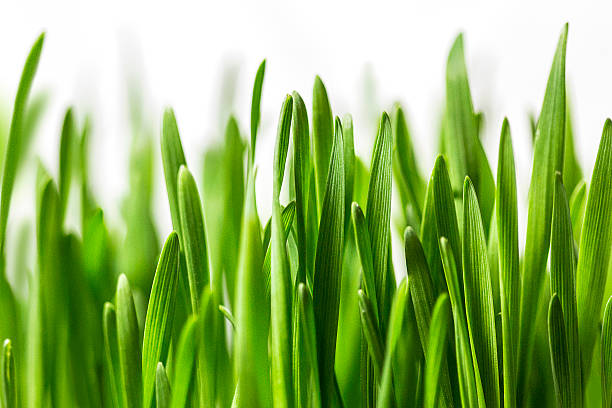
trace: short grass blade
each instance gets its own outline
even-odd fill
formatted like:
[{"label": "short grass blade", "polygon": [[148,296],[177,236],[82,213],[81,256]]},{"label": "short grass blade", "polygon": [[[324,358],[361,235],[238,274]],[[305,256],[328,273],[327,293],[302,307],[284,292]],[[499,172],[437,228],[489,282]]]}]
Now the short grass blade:
[{"label": "short grass blade", "polygon": [[159,362],[156,369],[155,388],[155,399],[157,408],[169,408],[171,403],[171,387],[163,363]]}]

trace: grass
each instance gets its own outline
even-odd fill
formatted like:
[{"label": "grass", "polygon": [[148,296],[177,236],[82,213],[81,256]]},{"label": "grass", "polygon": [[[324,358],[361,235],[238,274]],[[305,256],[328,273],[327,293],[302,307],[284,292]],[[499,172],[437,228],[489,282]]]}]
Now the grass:
[{"label": "grass", "polygon": [[[149,128],[134,108],[129,191],[122,209],[127,233],[122,237],[108,226],[88,174],[89,119],[80,117],[72,107],[66,110],[59,140],[58,180],[39,162],[36,182],[35,262],[29,262],[27,234],[15,253],[6,253],[6,242],[13,239],[10,200],[45,100],[30,94],[44,42],[44,33],[35,42],[25,64],[5,145],[0,203],[0,400],[2,408],[57,406],[136,408],[197,406],[263,408],[393,407],[612,406],[612,298],[605,285],[612,268],[612,121],[606,121],[589,183],[576,159],[570,109],[565,90],[565,61],[568,27],[564,26],[554,55],[540,114],[531,118],[534,144],[525,247],[519,248],[517,183],[511,127],[506,118],[500,126],[497,172],[492,169],[481,142],[482,113],[474,110],[461,34],[452,45],[447,62],[445,111],[441,119],[440,150],[428,180],[421,174],[403,107],[395,103],[390,115],[382,111],[369,166],[355,152],[353,125],[352,115],[335,116],[322,79],[315,77],[311,112],[297,91],[287,95],[281,105],[274,152],[271,217],[262,219],[258,213],[256,144],[260,125],[266,61],[262,62],[254,78],[249,138],[245,138],[235,117],[228,117],[224,140],[205,151],[202,173],[187,164],[176,115],[170,107],[163,112],[160,149],[172,226],[162,247],[153,215],[154,151]],[[405,264],[393,265],[392,237],[403,239]],[[66,226],[72,201],[79,204],[81,221],[76,230]],[[11,272],[29,284],[26,292],[9,283]],[[21,269],[7,271],[7,258]]]}]

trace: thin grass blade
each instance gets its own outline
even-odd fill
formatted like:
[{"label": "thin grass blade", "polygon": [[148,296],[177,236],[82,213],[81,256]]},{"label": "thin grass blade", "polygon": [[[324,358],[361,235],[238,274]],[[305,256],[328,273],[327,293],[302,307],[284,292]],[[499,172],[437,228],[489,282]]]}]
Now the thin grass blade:
[{"label": "thin grass blade", "polygon": [[176,351],[176,358],[174,364],[174,369],[172,387],[172,393],[171,408],[182,408],[188,406],[188,402],[193,389],[194,377],[194,369],[199,338],[199,321],[196,316],[190,316],[183,327]]},{"label": "thin grass blade", "polygon": [[602,406],[607,408],[612,406],[612,297],[610,297],[606,305],[604,314],[601,338],[601,368],[602,390]]},{"label": "thin grass blade", "polygon": [[261,116],[261,110],[260,108],[262,91],[266,64],[265,58],[261,63],[257,71],[254,83],[253,90],[251,108],[251,136],[250,159],[250,165],[253,166],[255,153],[257,133]]},{"label": "thin grass blade", "polygon": [[156,395],[155,399],[157,408],[169,408],[171,403],[171,390],[170,383],[167,376],[163,363],[159,362],[156,369],[155,390]]},{"label": "thin grass blade", "polygon": [[556,292],[552,297],[550,302],[548,316],[549,344],[553,373],[553,377],[557,402],[559,407],[572,407],[571,402],[571,396],[572,390],[570,375],[570,364],[568,360],[568,348],[562,306]]},{"label": "thin grass blade", "polygon": [[433,407],[438,405],[438,400],[443,379],[442,375],[443,363],[446,358],[447,345],[451,324],[450,305],[448,295],[443,294],[437,300],[433,310],[427,348],[430,356],[425,369],[425,406]]},{"label": "thin grass blade", "polygon": [[313,148],[314,166],[316,189],[316,199],[319,217],[320,217],[328,177],[329,165],[331,158],[334,139],[334,126],[332,112],[326,89],[320,77],[316,75],[313,90]]}]

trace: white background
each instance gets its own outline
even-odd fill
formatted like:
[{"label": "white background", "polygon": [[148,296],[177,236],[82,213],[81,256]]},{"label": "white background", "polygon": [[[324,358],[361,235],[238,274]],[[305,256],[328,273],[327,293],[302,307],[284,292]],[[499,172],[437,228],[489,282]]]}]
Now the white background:
[{"label": "white background", "polygon": [[[34,89],[50,91],[51,103],[37,137],[35,152],[56,173],[60,124],[65,107],[74,103],[80,116],[91,112],[94,121],[92,182],[112,226],[119,229],[118,203],[126,193],[129,134],[126,111],[126,68],[135,73],[145,91],[145,107],[157,136],[163,106],[174,106],[188,161],[199,181],[203,146],[220,136],[218,100],[224,69],[236,69],[234,109],[246,137],[249,127],[249,107],[254,74],[261,59],[268,58],[262,106],[263,116],[257,160],[259,167],[259,203],[262,219],[269,215],[270,167],[276,122],[283,95],[297,89],[310,107],[314,74],[319,74],[325,82],[335,114],[352,113],[357,127],[355,135],[358,153],[368,162],[375,118],[371,108],[388,109],[394,101],[401,100],[407,109],[422,171],[428,175],[433,164],[441,104],[444,97],[444,72],[447,53],[456,34],[464,31],[468,66],[475,108],[485,112],[485,145],[495,173],[499,132],[504,115],[510,117],[519,176],[519,201],[526,202],[531,163],[530,137],[527,113],[539,111],[557,39],[564,22],[570,22],[567,58],[568,87],[574,112],[575,140],[586,177],[590,177],[604,120],[612,111],[612,29],[609,7],[586,3],[573,7],[560,2],[502,4],[443,2],[419,2],[418,6],[386,2],[263,1],[251,2],[216,1],[208,2],[79,2],[3,2],[0,7],[0,104],[10,110],[26,53],[42,29],[47,35]],[[170,231],[169,213],[158,159],[157,213],[161,236]],[[12,210],[16,214],[27,214],[34,200],[32,177],[23,179]],[[367,91],[365,78],[374,78],[376,91]],[[521,211],[521,236],[525,231],[524,205]]]}]

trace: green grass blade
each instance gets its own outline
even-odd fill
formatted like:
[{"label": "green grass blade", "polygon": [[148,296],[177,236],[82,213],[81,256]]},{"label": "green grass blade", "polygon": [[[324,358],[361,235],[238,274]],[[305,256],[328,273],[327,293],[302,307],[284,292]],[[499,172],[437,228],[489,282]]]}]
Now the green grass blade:
[{"label": "green grass blade", "polygon": [[292,360],[291,349],[292,345],[291,328],[291,281],[283,227],[279,199],[285,168],[290,131],[293,101],[291,96],[287,95],[281,109],[274,159],[274,172],[271,237],[271,333],[271,357],[272,390],[274,406],[278,408],[283,407],[291,408],[294,402],[292,372]]},{"label": "green grass blade", "polygon": [[345,114],[342,120],[343,137],[344,147],[345,184],[345,219],[344,224],[346,237],[351,224],[351,208],[353,200],[353,195],[355,187],[355,172],[356,160],[354,142],[354,129],[352,116],[349,114]]},{"label": "green grass blade", "polygon": [[261,295],[264,290],[264,281],[261,273],[263,258],[263,248],[261,238],[261,227],[256,206],[254,173],[252,170],[248,180],[241,240],[236,300],[237,304],[236,314],[237,322],[236,351],[236,373],[239,380],[240,394],[249,396],[248,406],[255,407],[265,406],[270,397],[268,350],[269,316],[267,299]]},{"label": "green grass blade", "polygon": [[[307,357],[301,360],[307,362],[310,367],[311,376],[310,381],[312,387],[310,390],[312,408],[320,408],[321,404],[320,395],[320,388],[319,371],[317,355],[315,321],[312,298],[308,289],[304,283],[300,283],[297,290],[298,298],[298,305],[299,309],[298,318],[302,332],[304,341],[304,347]],[[306,390],[300,390],[300,393],[308,391]]]},{"label": "green grass blade", "polygon": [[468,326],[472,347],[473,356],[483,379],[483,388],[487,407],[500,407],[499,373],[498,368],[497,346],[491,282],[485,237],[476,193],[470,180],[467,176],[464,184],[463,249],[463,265],[465,300]]},{"label": "green grass blade", "polygon": [[320,77],[316,75],[313,90],[313,147],[316,190],[316,199],[319,217],[320,216],[328,177],[329,165],[331,158],[334,139],[334,126],[332,112],[326,89]]},{"label": "green grass blade", "polygon": [[172,108],[168,108],[164,111],[162,124],[161,143],[162,160],[163,164],[166,187],[169,203],[173,228],[177,233],[182,234],[181,229],[178,192],[178,175],[181,164],[186,166],[186,162],[181,142],[178,128],[174,112]]},{"label": "green grass blade", "polygon": [[206,286],[200,298],[199,330],[201,331],[200,336],[201,340],[197,346],[199,379],[200,399],[200,403],[204,406],[214,406],[217,400],[223,401],[224,391],[221,387],[226,387],[233,390],[235,385],[232,379],[233,372],[229,366],[226,371],[219,354],[227,352],[218,342],[219,337],[218,334],[220,329],[223,333],[226,327],[220,313],[216,302],[209,286]]},{"label": "green grass blade", "polygon": [[142,358],[143,388],[143,407],[149,408],[153,402],[155,382],[155,374],[157,363],[166,361],[170,343],[179,276],[179,241],[177,233],[173,232],[167,238],[160,256],[152,287],[146,316],[143,341]]},{"label": "green grass blade", "polygon": [[9,212],[10,202],[16,177],[16,170],[21,160],[22,146],[22,138],[28,135],[24,135],[24,128],[25,124],[28,99],[32,85],[38,66],[46,33],[42,33],[34,43],[26,60],[15,99],[5,156],[0,197],[0,250],[2,258],[2,276],[4,276],[4,250],[6,238],[6,230]]},{"label": "green grass blade", "polygon": [[14,353],[10,339],[5,339],[3,345],[2,354],[0,361],[1,366],[0,369],[0,374],[2,383],[1,388],[2,393],[1,398],[3,408],[17,408],[17,382]]},{"label": "green grass blade", "polygon": [[171,389],[169,381],[163,363],[159,362],[156,369],[155,385],[156,407],[159,408],[169,408],[171,401]]},{"label": "green grass blade", "polygon": [[366,295],[372,302],[372,305],[377,324],[379,327],[379,313],[373,266],[373,261],[370,237],[366,222],[365,217],[361,208],[357,203],[353,203],[352,208],[352,218],[354,229],[356,246],[362,269],[362,285]]},{"label": "green grass blade", "polygon": [[193,386],[194,380],[194,368],[199,337],[199,321],[196,316],[190,316],[183,327],[178,344],[176,352],[176,358],[174,363],[171,408],[182,408],[187,406]]},{"label": "green grass blade", "polygon": [[372,254],[374,281],[377,296],[379,316],[379,325],[384,338],[386,331],[388,315],[390,310],[392,293],[387,293],[387,281],[395,277],[389,275],[388,262],[390,239],[391,186],[392,158],[392,135],[390,119],[384,112],[381,117],[372,155],[371,174],[368,189],[368,195],[366,213],[366,218],[372,249]]},{"label": "green grass blade", "polygon": [[572,407],[572,400],[571,396],[572,390],[570,375],[570,363],[568,360],[568,349],[564,319],[561,303],[555,292],[551,298],[548,315],[549,344],[553,373],[553,377],[557,402],[559,407]]},{"label": "green grass blade", "polygon": [[[422,348],[427,364],[432,357],[428,349],[431,321],[435,300],[433,286],[426,259],[422,246],[415,232],[411,227],[407,227],[404,234],[405,256],[407,274],[410,280],[410,293],[414,307],[417,325]],[[441,375],[442,406],[453,406],[453,400],[446,360],[444,360]]]},{"label": "green grass blade", "polygon": [[608,119],[605,123],[588,195],[580,242],[580,248],[576,276],[577,287],[576,291],[577,297],[578,321],[583,363],[583,373],[589,373],[593,347],[597,333],[597,328],[600,316],[612,250],[610,243],[612,239],[612,122]]},{"label": "green grass blade", "polygon": [[142,406],[143,397],[142,388],[142,377],[140,337],[134,302],[131,289],[127,279],[124,275],[120,275],[118,282],[116,297],[116,302],[117,338],[118,342],[119,360],[121,375],[121,382],[123,389],[123,407],[137,408]]},{"label": "green grass blade", "polygon": [[612,406],[612,296],[608,301],[605,308],[602,330],[601,337],[601,369],[602,391],[602,407],[608,407]]},{"label": "green grass blade", "polygon": [[105,361],[107,373],[114,406],[118,408],[123,406],[124,402],[123,395],[123,388],[121,384],[122,379],[119,358],[118,339],[116,313],[114,305],[109,302],[104,303],[103,316],[104,346]]},{"label": "green grass blade", "polygon": [[[271,279],[271,265],[272,249],[269,240],[265,247],[266,249],[263,265],[263,270],[265,287],[265,291],[267,302],[268,304],[270,301]],[[296,213],[296,205],[294,201],[292,201],[282,210],[281,217],[286,241],[293,225]],[[266,232],[271,230],[271,221],[265,228]]]},{"label": "green grass blade", "polygon": [[374,313],[372,302],[366,295],[361,288],[358,292],[360,314],[363,333],[368,347],[367,347],[376,371],[379,376],[381,375],[384,363],[385,350]]},{"label": "green grass blade", "polygon": [[474,111],[465,62],[463,37],[461,33],[456,39],[449,53],[446,74],[446,109],[445,152],[448,156],[450,171],[454,191],[461,191],[463,180],[466,175],[472,179],[481,209],[481,214],[485,232],[489,233],[489,225],[493,209],[495,188],[493,176],[478,134],[479,130],[477,117]]},{"label": "green grass blade", "polygon": [[525,386],[534,336],[534,325],[536,320],[537,308],[546,273],[546,266],[549,248],[555,171],[561,171],[563,164],[566,101],[565,88],[565,58],[567,39],[567,25],[565,25],[560,37],[549,76],[541,112],[537,123],[529,198],[527,230],[523,268],[523,277],[521,307],[521,322],[519,338],[519,348],[522,352],[520,356],[518,374],[520,379],[519,394]]},{"label": "green grass blade", "polygon": [[496,217],[499,248],[500,290],[502,321],[504,406],[516,406],[516,373],[518,357],[517,344],[520,319],[520,290],[518,228],[518,215],[516,177],[513,148],[509,123],[505,118],[502,127],[499,149],[497,179],[496,204]]},{"label": "green grass blade", "polygon": [[447,345],[451,323],[450,306],[448,296],[444,293],[437,300],[433,310],[427,348],[430,356],[425,369],[425,406],[433,407],[437,405],[443,378],[442,374],[443,366],[446,357]]},{"label": "green grass blade", "polygon": [[72,173],[74,169],[72,168],[74,161],[74,149],[76,146],[76,126],[72,108],[68,108],[65,114],[61,132],[60,147],[59,174],[58,186],[62,208],[62,219],[66,210],[70,188]]},{"label": "green grass blade", "polygon": [[257,133],[261,116],[261,110],[260,108],[262,91],[266,64],[265,58],[261,63],[257,71],[254,83],[252,96],[250,126],[251,124],[251,136],[250,159],[251,168],[254,162],[256,143]]},{"label": "green grass blade", "polygon": [[581,407],[583,402],[580,350],[580,345],[578,335],[578,324],[576,306],[576,297],[574,245],[569,208],[561,174],[556,173],[555,184],[552,223],[550,267],[551,271],[551,293],[556,293],[563,311],[566,343],[567,341],[567,359],[569,371],[568,382],[568,405],[574,407]]},{"label": "green grass blade", "polygon": [[345,178],[342,130],[340,120],[336,119],[332,152],[323,202],[316,253],[313,286],[313,305],[316,330],[322,407],[330,407],[336,397],[334,366],[338,324],[344,236],[344,210]]},{"label": "green grass blade", "polygon": [[[570,212],[572,224],[572,228],[574,239],[577,249],[580,239],[586,206],[587,186],[585,181],[581,180],[576,186],[570,197],[569,206],[570,204]],[[576,260],[577,262],[577,255]]]},{"label": "green grass blade", "polygon": [[185,255],[190,292],[192,311],[197,314],[199,308],[199,296],[204,288],[209,282],[209,272],[206,237],[202,210],[200,198],[196,183],[191,173],[185,166],[181,166],[178,175],[178,196],[179,212],[181,221],[182,241],[183,250]]}]

